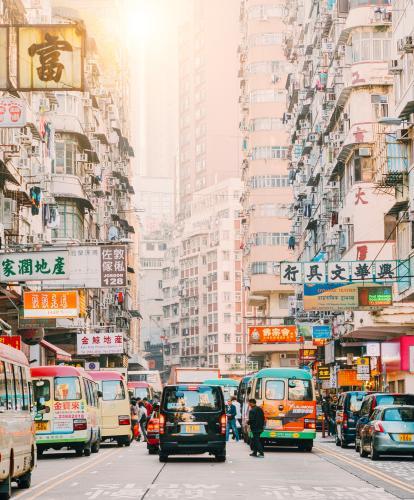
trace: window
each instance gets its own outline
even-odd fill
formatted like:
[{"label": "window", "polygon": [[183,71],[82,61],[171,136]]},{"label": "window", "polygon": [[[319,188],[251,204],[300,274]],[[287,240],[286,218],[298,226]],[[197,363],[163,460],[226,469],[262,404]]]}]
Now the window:
[{"label": "window", "polygon": [[371,182],[373,177],[373,163],[371,157],[360,157],[356,155],[353,160],[354,172],[354,177],[353,182]]},{"label": "window", "polygon": [[20,367],[21,374],[22,386],[23,392],[22,390],[23,398],[23,405],[22,410],[26,410],[30,409],[30,402],[31,404],[28,386],[27,374],[26,369],[25,367]]},{"label": "window", "polygon": [[277,17],[282,17],[283,13],[282,7],[277,5],[257,5],[249,8],[248,11],[248,18],[251,19],[268,20],[266,19]]},{"label": "window", "polygon": [[383,95],[374,94],[370,96],[373,109],[373,121],[377,121],[381,118],[389,116],[388,107],[388,95]]},{"label": "window", "polygon": [[56,377],[54,381],[55,400],[59,401],[72,400],[78,400],[82,397],[80,385],[78,377]]},{"label": "window", "polygon": [[384,412],[383,420],[386,421],[412,422],[414,422],[414,409],[409,407],[408,408],[404,408],[386,409]]},{"label": "window", "polygon": [[226,364],[230,364],[231,362],[231,356],[229,355],[225,355],[224,358],[225,358],[225,362]]},{"label": "window", "polygon": [[252,151],[252,160],[269,159],[286,159],[288,152],[288,148],[284,146],[261,146],[259,147],[254,147]]},{"label": "window", "polygon": [[231,314],[229,313],[224,313],[224,323],[230,323],[231,321]]},{"label": "window", "polygon": [[60,199],[58,202],[58,207],[60,218],[60,225],[58,229],[52,229],[52,238],[63,238],[74,239],[82,241],[84,240],[84,216],[83,212],[75,201],[66,200]]},{"label": "window", "polygon": [[261,395],[262,379],[260,378],[256,380],[256,384],[254,394],[254,398],[259,399],[261,399]]},{"label": "window", "polygon": [[15,365],[12,365],[15,392],[16,400],[16,408],[19,412],[20,411],[22,410],[24,405],[23,390],[20,369],[21,368]]},{"label": "window", "polygon": [[254,189],[261,188],[270,188],[289,187],[289,180],[288,176],[276,175],[268,175],[266,176],[252,176],[250,179],[250,187]]},{"label": "window", "polygon": [[224,337],[224,342],[227,343],[231,343],[231,334],[226,334],[225,332]]},{"label": "window", "polygon": [[50,401],[50,382],[47,380],[38,379],[33,381],[34,387],[34,394],[35,402],[37,405],[42,404],[45,402]]},{"label": "window", "polygon": [[177,390],[173,388],[165,388],[165,411],[182,412],[203,412],[216,411],[220,410],[220,401],[219,392],[221,389],[217,387],[199,386],[197,390]]},{"label": "window", "polygon": [[249,45],[253,47],[256,46],[272,45],[276,45],[282,43],[284,37],[283,33],[259,33],[249,36]]},{"label": "window", "polygon": [[266,383],[265,395],[266,399],[271,400],[283,400],[284,398],[284,381],[282,380],[267,380]]},{"label": "window", "polygon": [[224,271],[223,273],[223,277],[224,281],[229,281],[230,279],[230,272],[228,271]]},{"label": "window", "polygon": [[290,294],[280,294],[279,297],[279,308],[283,309],[287,309],[288,307]]},{"label": "window", "polygon": [[6,376],[5,371],[4,362],[0,361],[0,408],[4,409],[7,408],[7,397],[6,380]]},{"label": "window", "polygon": [[284,129],[285,126],[280,118],[257,118],[250,121],[250,131],[258,131],[277,130]]},{"label": "window", "polygon": [[288,63],[284,61],[261,61],[259,62],[255,62],[248,64],[247,68],[247,72],[251,74],[279,74],[288,71],[290,67]]},{"label": "window", "polygon": [[286,98],[286,92],[283,90],[279,90],[267,89],[265,90],[257,90],[250,92],[250,103],[261,103],[280,102],[284,102]]},{"label": "window", "polygon": [[78,150],[77,143],[74,141],[66,140],[64,141],[56,141],[55,148],[55,159],[52,163],[52,173],[55,174],[80,175],[80,171],[77,170],[76,158],[76,154]]},{"label": "window", "polygon": [[5,362],[5,370],[7,386],[7,408],[10,409],[16,409],[16,405],[15,392],[13,376],[12,367],[10,363]]},{"label": "window", "polygon": [[361,31],[353,34],[352,37],[352,58],[353,62],[370,61],[381,61],[390,59],[391,41],[391,31],[371,31],[367,32]]},{"label": "window", "polygon": [[288,399],[294,401],[313,401],[313,395],[312,384],[310,380],[288,379]]},{"label": "window", "polygon": [[289,233],[256,233],[252,235],[253,244],[257,246],[264,246],[268,245],[273,246],[280,246],[287,245],[289,237]]}]

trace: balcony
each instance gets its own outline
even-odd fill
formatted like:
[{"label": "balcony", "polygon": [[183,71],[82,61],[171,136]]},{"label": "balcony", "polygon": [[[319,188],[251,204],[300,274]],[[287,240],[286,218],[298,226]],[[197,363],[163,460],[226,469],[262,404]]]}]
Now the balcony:
[{"label": "balcony", "polygon": [[70,199],[77,200],[87,208],[92,209],[94,208],[84,190],[83,186],[79,177],[71,175],[52,175],[51,186],[51,192],[55,198],[65,198]]}]

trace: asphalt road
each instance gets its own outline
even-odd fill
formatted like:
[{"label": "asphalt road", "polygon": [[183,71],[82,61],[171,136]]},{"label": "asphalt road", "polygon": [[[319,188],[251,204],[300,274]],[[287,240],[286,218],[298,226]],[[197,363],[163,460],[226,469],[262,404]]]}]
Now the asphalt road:
[{"label": "asphalt road", "polygon": [[247,500],[276,499],[338,499],[379,500],[397,498],[414,499],[414,461],[410,459],[385,459],[375,462],[361,458],[351,449],[343,450],[335,446],[331,439],[319,439],[312,453],[300,452],[294,449],[283,449],[267,451],[264,459],[250,457],[248,447],[243,443],[229,442],[227,463],[216,463],[209,456],[191,457],[173,457],[165,464],[159,463],[158,457],[148,455],[144,443],[134,443],[130,448],[102,447],[98,455],[78,458],[71,452],[55,453],[49,452],[44,455],[33,474],[32,488],[28,490],[13,489],[13,499],[69,500],[118,499],[154,500],[161,499]]}]

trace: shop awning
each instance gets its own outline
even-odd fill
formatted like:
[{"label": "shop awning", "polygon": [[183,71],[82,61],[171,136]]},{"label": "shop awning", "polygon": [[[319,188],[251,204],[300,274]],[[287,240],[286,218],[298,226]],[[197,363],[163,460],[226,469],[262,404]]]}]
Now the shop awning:
[{"label": "shop awning", "polygon": [[385,326],[381,325],[382,326],[374,326],[362,327],[356,330],[349,332],[339,338],[342,339],[354,339],[370,341],[382,341],[391,340],[398,337],[405,335],[414,335],[414,329],[411,327],[400,325],[389,325]]},{"label": "shop awning", "polygon": [[56,360],[63,361],[71,361],[72,357],[71,354],[45,340],[41,340],[40,345],[47,350],[55,354],[56,358]]}]

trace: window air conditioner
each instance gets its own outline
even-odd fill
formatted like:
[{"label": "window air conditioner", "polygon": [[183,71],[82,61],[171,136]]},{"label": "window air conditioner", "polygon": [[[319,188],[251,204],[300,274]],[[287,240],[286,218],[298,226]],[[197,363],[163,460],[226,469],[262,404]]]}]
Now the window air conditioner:
[{"label": "window air conditioner", "polygon": [[365,147],[363,148],[359,148],[358,151],[358,156],[361,157],[371,157],[371,148]]}]

